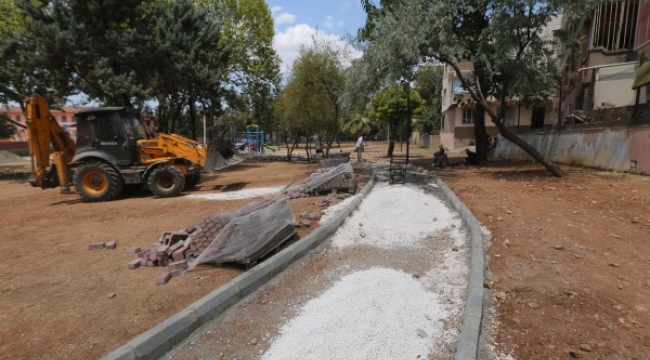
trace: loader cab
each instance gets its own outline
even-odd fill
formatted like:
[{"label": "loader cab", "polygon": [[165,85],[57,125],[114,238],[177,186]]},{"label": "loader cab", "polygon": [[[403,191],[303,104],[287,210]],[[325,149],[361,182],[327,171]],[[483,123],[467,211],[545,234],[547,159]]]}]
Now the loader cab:
[{"label": "loader cab", "polygon": [[115,158],[120,166],[128,166],[138,162],[138,154],[137,141],[147,138],[143,121],[139,112],[132,108],[114,107],[106,108],[91,108],[78,111],[75,115],[77,130],[77,154],[89,151],[96,151],[105,152]]}]

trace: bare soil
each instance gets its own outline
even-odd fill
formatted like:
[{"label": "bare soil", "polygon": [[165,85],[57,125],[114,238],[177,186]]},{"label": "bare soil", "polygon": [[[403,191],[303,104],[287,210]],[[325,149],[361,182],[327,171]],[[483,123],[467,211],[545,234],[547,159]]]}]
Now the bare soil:
[{"label": "bare soil", "polygon": [[[99,358],[172,315],[245,271],[243,266],[202,266],[162,286],[155,286],[155,277],[164,270],[159,267],[144,267],[129,271],[126,264],[136,256],[125,251],[130,246],[147,248],[165,231],[182,229],[193,224],[198,224],[209,214],[237,209],[253,199],[227,201],[195,200],[184,198],[156,199],[147,191],[141,191],[111,202],[89,204],[80,202],[76,194],[64,195],[57,190],[44,190],[33,188],[24,180],[0,180],[0,224],[5,235],[0,244],[0,309],[0,359],[86,359]],[[279,162],[252,162],[248,161],[216,174],[204,176],[197,189],[187,193],[225,192],[253,188],[299,183],[320,167],[316,164]],[[309,223],[308,219],[301,219],[300,214],[310,211],[318,213],[324,208],[320,198],[302,198],[289,201],[297,220]],[[119,246],[114,250],[87,250],[88,244],[116,240]],[[297,228],[299,238],[308,234],[313,228]],[[340,201],[335,197],[330,197],[333,203]]]},{"label": "bare soil", "polygon": [[515,163],[492,162],[483,167],[457,167],[439,172],[442,178],[492,233],[492,243],[487,252],[491,277],[496,313],[493,336],[498,352],[511,355],[518,359],[650,359],[650,183],[648,177],[565,166],[568,176],[561,178],[552,177],[538,165],[529,162]]},{"label": "bare soil", "polygon": [[[531,162],[491,162],[481,167],[458,166],[436,171],[491,232],[493,241],[487,250],[491,290],[496,311],[492,340],[500,353],[513,355],[516,359],[650,359],[650,178],[564,166],[569,176],[557,179]],[[0,244],[0,308],[0,359],[88,359],[101,357],[243,272],[245,268],[233,266],[199,268],[163,286],[155,286],[154,278],[162,268],[127,270],[126,265],[134,256],[124,250],[129,246],[149,246],[164,230],[176,230],[201,221],[207,214],[239,208],[250,200],[202,201],[183,198],[155,199],[147,191],[107,203],[83,204],[75,196],[32,188],[24,181],[0,180],[0,224],[6,236]],[[318,165],[301,163],[262,163],[246,162],[225,172],[206,176],[195,192],[230,191],[246,188],[286,185],[305,179]],[[318,200],[307,198],[289,202],[297,218],[303,212],[323,209]],[[362,156],[366,162],[387,161],[383,145],[371,142]],[[429,169],[433,150],[410,148],[413,161]],[[87,244],[115,239],[119,243],[116,250],[88,251]],[[310,232],[313,228],[299,228],[300,237]]]}]

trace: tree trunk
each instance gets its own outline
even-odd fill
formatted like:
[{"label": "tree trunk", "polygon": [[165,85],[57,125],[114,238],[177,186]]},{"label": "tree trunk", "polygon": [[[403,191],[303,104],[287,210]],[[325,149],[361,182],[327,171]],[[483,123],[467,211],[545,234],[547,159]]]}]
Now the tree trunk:
[{"label": "tree trunk", "polygon": [[536,161],[546,168],[550,172],[555,176],[560,177],[564,176],[567,174],[557,166],[551,162],[547,162],[541,154],[537,150],[515,134],[511,133],[507,128],[507,127],[502,124],[500,120],[491,119],[495,124],[499,130],[502,136],[513,143],[518,146],[528,154]]},{"label": "tree trunk", "polygon": [[479,161],[487,161],[487,133],[485,125],[485,110],[480,104],[476,104],[474,115],[474,132],[476,149],[476,153]]},{"label": "tree trunk", "polygon": [[311,140],[309,136],[306,138],[305,149],[307,160],[308,163],[311,163]]},{"label": "tree trunk", "polygon": [[192,137],[193,140],[198,141],[197,137],[195,111],[195,106],[193,94],[192,84],[190,82],[189,86],[190,90],[189,99],[188,104],[189,102],[189,114],[190,126]]}]

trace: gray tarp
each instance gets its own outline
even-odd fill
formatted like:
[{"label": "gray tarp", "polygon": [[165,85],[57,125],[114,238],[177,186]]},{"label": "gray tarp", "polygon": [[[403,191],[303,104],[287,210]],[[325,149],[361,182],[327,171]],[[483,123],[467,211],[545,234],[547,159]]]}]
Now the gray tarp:
[{"label": "gray tarp", "polygon": [[[287,198],[283,197],[278,199],[269,199],[261,202],[249,204],[234,214],[218,231],[213,237],[209,245],[200,253],[198,257],[190,262],[190,269],[201,263],[222,263],[235,262],[247,264],[253,263],[268,253],[282,243],[295,235],[295,219]],[[246,209],[253,209],[247,212]],[[225,218],[230,216],[221,216]]]}]

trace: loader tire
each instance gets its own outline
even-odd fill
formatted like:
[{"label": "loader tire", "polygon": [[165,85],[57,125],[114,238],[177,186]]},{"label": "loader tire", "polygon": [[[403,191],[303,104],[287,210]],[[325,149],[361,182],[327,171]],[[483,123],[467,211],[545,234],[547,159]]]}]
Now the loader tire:
[{"label": "loader tire", "polygon": [[190,189],[195,187],[199,182],[201,178],[201,171],[198,167],[194,167],[194,168],[193,172],[186,177],[185,182],[185,189]]},{"label": "loader tire", "polygon": [[185,178],[182,172],[176,167],[172,165],[162,166],[154,170],[149,176],[148,181],[148,185],[151,191],[158,197],[162,198],[179,196],[185,186]]},{"label": "loader tire", "polygon": [[97,202],[115,200],[122,192],[124,185],[123,181],[119,172],[111,166],[105,163],[99,162],[88,162],[80,165],[77,169],[73,178],[73,186],[83,202]]}]

